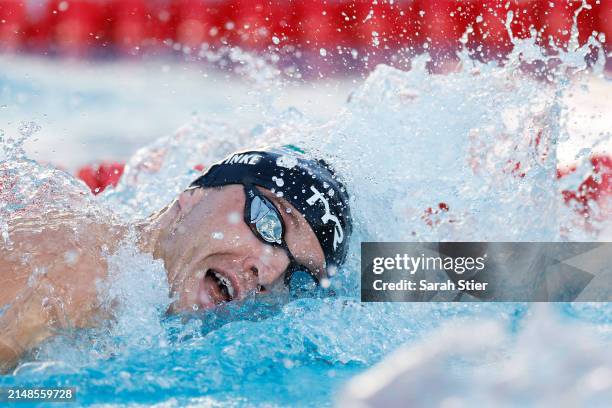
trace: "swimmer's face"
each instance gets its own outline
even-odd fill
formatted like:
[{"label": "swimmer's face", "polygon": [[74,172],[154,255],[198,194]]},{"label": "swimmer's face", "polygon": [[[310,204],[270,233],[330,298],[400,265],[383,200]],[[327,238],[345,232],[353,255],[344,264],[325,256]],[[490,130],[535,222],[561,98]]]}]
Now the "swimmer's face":
[{"label": "swimmer's face", "polygon": [[[258,239],[244,220],[245,195],[243,185],[230,185],[219,188],[196,189],[183,192],[164,215],[173,221],[164,226],[160,234],[155,254],[164,260],[174,301],[172,311],[208,309],[225,302],[242,299],[251,294],[267,291],[283,282],[284,274],[290,261],[286,252],[281,248],[267,244]],[[324,276],[324,256],[323,251],[314,233],[302,215],[287,202],[264,188],[258,190],[269,198],[283,218],[285,229],[284,237],[290,251],[299,263],[306,266],[320,277]]]}]

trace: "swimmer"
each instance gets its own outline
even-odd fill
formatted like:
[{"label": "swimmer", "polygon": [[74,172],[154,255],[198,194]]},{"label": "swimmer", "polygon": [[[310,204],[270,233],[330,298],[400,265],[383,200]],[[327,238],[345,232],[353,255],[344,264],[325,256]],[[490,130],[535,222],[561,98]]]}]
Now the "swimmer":
[{"label": "swimmer", "polygon": [[244,299],[248,296],[292,285],[295,280],[310,279],[310,285],[326,284],[330,268],[339,266],[346,259],[351,226],[347,191],[323,160],[314,160],[292,146],[239,152],[212,166],[164,209],[133,226],[122,225],[115,222],[101,223],[64,214],[45,213],[43,217],[9,219],[9,232],[12,242],[10,249],[0,241],[0,309],[5,306],[4,314],[0,310],[0,372],[12,369],[23,355],[61,329],[94,327],[111,318],[113,313],[102,306],[95,283],[108,277],[108,266],[104,252],[112,253],[131,230],[137,232],[139,249],[163,262],[173,302],[168,312],[175,313],[214,308],[222,303]]}]

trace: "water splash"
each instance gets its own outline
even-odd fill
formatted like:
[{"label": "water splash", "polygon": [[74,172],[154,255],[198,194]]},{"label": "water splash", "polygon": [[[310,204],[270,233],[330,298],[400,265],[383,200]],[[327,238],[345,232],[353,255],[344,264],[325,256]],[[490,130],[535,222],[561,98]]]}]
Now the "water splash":
[{"label": "water splash", "polygon": [[419,341],[396,351],[374,368],[350,382],[339,401],[339,406],[387,406],[392,407],[409,405],[416,407],[443,406],[513,406],[519,401],[524,406],[551,406],[568,404],[579,406],[605,406],[612,396],[612,360],[606,351],[608,339],[601,339],[593,328],[580,323],[563,320],[546,307],[538,307],[524,323],[524,327],[515,337],[497,322],[485,320],[474,326],[467,326],[456,322],[447,324],[425,341]]},{"label": "water splash", "polygon": [[22,122],[18,127],[18,135],[15,137],[9,137],[4,139],[5,135],[4,131],[0,129],[0,145],[5,159],[8,158],[15,160],[24,159],[26,156],[25,151],[23,146],[25,141],[40,131],[41,127],[35,122],[31,121],[29,122]]},{"label": "water splash", "polygon": [[[580,230],[579,215],[564,205],[559,191],[580,182],[580,177],[556,180],[557,148],[569,135],[561,120],[567,108],[562,97],[570,81],[581,75],[599,75],[602,62],[587,67],[584,46],[547,56],[532,40],[513,40],[516,44],[505,64],[476,62],[461,53],[461,69],[446,76],[430,76],[425,55],[414,60],[410,72],[380,65],[350,97],[345,109],[331,123],[316,125],[295,111],[286,112],[250,131],[197,118],[174,134],[145,147],[132,158],[119,185],[95,200],[83,196],[76,206],[85,210],[117,214],[125,223],[139,220],[167,204],[198,175],[197,164],[206,166],[234,150],[264,144],[293,143],[311,150],[329,161],[347,181],[352,197],[356,227],[349,263],[331,279],[338,297],[323,299],[303,299],[286,304],[281,301],[253,299],[183,321],[183,317],[160,317],[169,301],[160,265],[138,252],[129,240],[108,257],[115,283],[103,290],[108,302],[120,301],[116,322],[100,331],[86,331],[53,340],[41,349],[37,362],[24,364],[16,377],[0,377],[0,385],[25,382],[78,384],[87,402],[102,402],[109,389],[120,400],[147,403],[166,401],[169,390],[176,395],[177,405],[198,404],[204,392],[220,403],[288,405],[299,400],[327,406],[345,379],[373,365],[406,342],[424,346],[433,341],[441,354],[451,357],[456,350],[446,334],[433,334],[435,329],[449,320],[458,320],[466,327],[478,327],[483,318],[502,322],[491,335],[493,352],[489,359],[473,361],[473,345],[483,343],[479,333],[471,329],[459,354],[464,360],[453,373],[454,362],[425,359],[435,365],[424,373],[450,382],[452,373],[469,376],[483,364],[498,364],[508,353],[526,351],[518,357],[534,357],[548,345],[536,342],[532,329],[550,321],[550,315],[537,313],[530,327],[523,323],[531,308],[522,304],[363,304],[358,301],[358,241],[370,240],[552,240],[599,237],[597,231]],[[24,160],[11,160],[0,163],[0,180],[20,181],[1,192],[10,204],[0,209],[5,217],[27,209],[50,205],[55,196],[36,192],[47,190],[79,193],[84,187],[61,172]],[[610,340],[610,305],[564,305],[556,313],[591,324],[598,329],[577,339],[578,345]],[[485,369],[486,387],[459,380],[462,389],[488,390],[504,378],[499,371]],[[552,341],[569,330],[565,323],[546,327],[545,338]],[[564,361],[567,347],[550,348],[549,361]],[[512,340],[517,333],[527,339],[514,346]],[[281,393],[271,379],[284,385]]]},{"label": "water splash", "polygon": [[99,290],[107,308],[112,311],[118,317],[111,328],[111,334],[129,346],[136,343],[143,347],[158,347],[164,344],[158,340],[163,332],[160,322],[171,304],[170,292],[162,260],[154,260],[150,254],[143,254],[138,251],[136,234],[132,231],[119,246],[118,250],[111,254],[107,254],[109,274],[109,280],[101,282]]},{"label": "water splash", "polygon": [[247,132],[233,127],[229,124],[203,120],[195,116],[190,123],[184,126],[171,135],[162,138],[136,152],[128,162],[121,180],[115,189],[109,189],[100,195],[102,204],[127,220],[146,217],[168,204],[195,179],[200,172],[199,166],[205,167],[246,145],[250,136]]}]

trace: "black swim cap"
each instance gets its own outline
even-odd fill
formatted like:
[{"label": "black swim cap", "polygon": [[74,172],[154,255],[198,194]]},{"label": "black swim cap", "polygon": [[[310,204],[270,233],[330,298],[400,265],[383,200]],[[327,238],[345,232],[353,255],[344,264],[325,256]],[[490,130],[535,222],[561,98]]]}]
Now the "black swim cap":
[{"label": "black swim cap", "polygon": [[327,163],[322,160],[315,160],[306,156],[304,152],[292,146],[284,146],[279,148],[266,148],[237,152],[210,167],[207,171],[192,183],[190,187],[217,187],[232,184],[251,184],[265,188],[292,204],[305,218],[314,232],[323,250],[327,266],[339,265],[345,260],[348,249],[348,240],[352,230],[347,191]]}]

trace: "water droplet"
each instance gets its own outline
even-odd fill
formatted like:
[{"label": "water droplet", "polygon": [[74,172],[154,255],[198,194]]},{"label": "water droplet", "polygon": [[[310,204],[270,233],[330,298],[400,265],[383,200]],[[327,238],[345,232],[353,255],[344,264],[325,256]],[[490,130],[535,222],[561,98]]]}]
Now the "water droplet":
[{"label": "water droplet", "polygon": [[276,184],[278,187],[282,187],[284,184],[284,180],[282,178],[273,176],[272,179]]},{"label": "water droplet", "polygon": [[74,250],[69,250],[64,253],[64,258],[67,264],[70,265],[74,265],[78,259],[79,257],[78,252]]},{"label": "water droplet", "polygon": [[10,243],[9,238],[8,225],[5,226],[7,227],[3,226],[1,235],[3,240],[6,246],[7,245],[8,247],[9,241]]},{"label": "water droplet", "polygon": [[327,50],[324,48],[320,48],[320,55],[323,57],[327,56]]},{"label": "water droplet", "polygon": [[18,128],[18,132],[25,138],[29,137],[39,131],[42,128],[37,123],[32,121],[26,122],[25,121],[20,124]]},{"label": "water droplet", "polygon": [[212,237],[213,239],[220,240],[224,238],[224,234],[221,232],[213,232]]},{"label": "water droplet", "polygon": [[286,168],[290,169],[296,166],[297,166],[298,162],[297,158],[292,156],[286,155],[278,157],[275,163],[280,167]]},{"label": "water droplet", "polygon": [[228,215],[228,222],[231,224],[236,224],[240,222],[241,220],[241,215],[237,212],[233,212]]},{"label": "water droplet", "polygon": [[380,44],[379,36],[378,32],[374,31],[373,30],[371,34],[372,36],[372,44],[374,47],[378,47]]},{"label": "water droplet", "polygon": [[274,36],[272,38],[272,42],[276,45],[278,45],[280,43],[280,39],[278,37]]},{"label": "water droplet", "polygon": [[337,266],[333,265],[329,265],[331,266],[327,267],[327,273],[329,277],[336,275],[337,271]]}]

